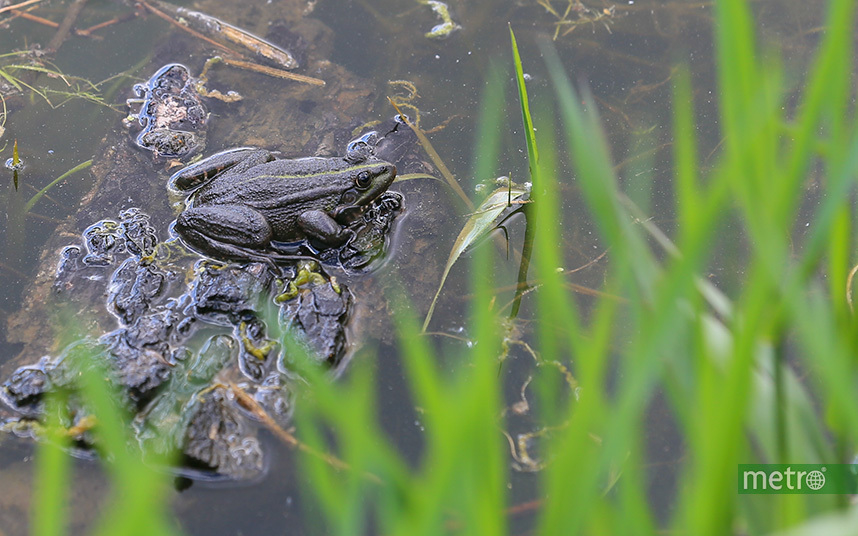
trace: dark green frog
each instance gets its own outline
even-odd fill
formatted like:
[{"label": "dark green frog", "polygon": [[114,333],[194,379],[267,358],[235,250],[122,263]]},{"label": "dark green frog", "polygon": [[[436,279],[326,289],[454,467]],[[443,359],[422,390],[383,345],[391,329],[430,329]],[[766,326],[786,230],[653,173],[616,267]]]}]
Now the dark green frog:
[{"label": "dark green frog", "polygon": [[391,185],[397,169],[391,164],[352,150],[346,157],[286,159],[277,159],[267,150],[243,148],[220,153],[179,171],[171,178],[170,185],[174,190],[187,191],[197,188],[190,199],[190,204],[177,218],[175,230],[191,247],[208,256],[224,259],[276,260],[279,253],[290,252],[289,245],[306,239],[317,249],[338,247],[348,242],[353,233],[344,227],[360,215],[365,208]]}]

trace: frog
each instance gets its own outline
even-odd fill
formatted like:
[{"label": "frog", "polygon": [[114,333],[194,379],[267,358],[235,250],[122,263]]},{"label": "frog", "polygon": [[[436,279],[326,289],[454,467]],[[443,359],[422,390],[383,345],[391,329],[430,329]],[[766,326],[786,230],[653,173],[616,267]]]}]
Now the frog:
[{"label": "frog", "polygon": [[345,246],[355,235],[347,226],[360,217],[364,210],[392,184],[396,176],[396,166],[374,156],[365,143],[349,145],[345,156],[280,159],[266,149],[246,147],[224,151],[178,171],[170,178],[169,187],[174,192],[189,193],[188,204],[175,221],[174,230],[190,248],[206,256],[221,260],[246,260],[268,262],[291,261],[307,257],[294,254],[304,242],[317,251]]}]

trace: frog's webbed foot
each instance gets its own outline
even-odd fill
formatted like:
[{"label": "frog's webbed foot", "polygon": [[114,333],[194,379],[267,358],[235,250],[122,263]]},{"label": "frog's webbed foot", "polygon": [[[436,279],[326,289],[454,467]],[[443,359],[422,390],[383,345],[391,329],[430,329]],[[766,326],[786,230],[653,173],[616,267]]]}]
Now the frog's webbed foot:
[{"label": "frog's webbed foot", "polygon": [[195,230],[189,230],[179,234],[187,245],[195,251],[207,257],[211,257],[220,260],[232,260],[236,261],[247,260],[264,263],[276,270],[277,266],[272,259],[253,250],[240,246],[208,237]]},{"label": "frog's webbed foot", "polygon": [[235,173],[239,173],[260,164],[276,159],[269,150],[248,147],[244,147],[220,152],[182,169],[172,175],[169,181],[169,188],[175,191],[185,191],[193,189],[220,173],[228,169]]},{"label": "frog's webbed foot", "polygon": [[280,278],[292,276],[294,270],[290,268],[284,272],[284,265],[292,266],[299,261],[316,261],[315,257],[303,255],[288,255],[271,252],[262,252],[226,242],[206,238],[206,248],[195,247],[191,237],[183,237],[185,242],[191,249],[205,256],[223,260],[242,262],[250,261],[265,264]]}]

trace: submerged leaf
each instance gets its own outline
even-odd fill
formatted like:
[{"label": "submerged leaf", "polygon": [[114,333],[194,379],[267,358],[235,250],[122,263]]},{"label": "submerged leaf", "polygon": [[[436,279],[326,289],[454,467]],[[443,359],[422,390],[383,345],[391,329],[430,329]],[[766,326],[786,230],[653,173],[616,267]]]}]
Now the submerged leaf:
[{"label": "submerged leaf", "polygon": [[510,183],[509,185],[497,189],[490,194],[469,218],[460,232],[450,253],[438,288],[429,309],[422,328],[425,332],[433,314],[436,303],[448,275],[453,265],[462,253],[471,245],[495,228],[495,222],[502,213],[513,204],[527,202],[521,199],[530,193],[530,187]]}]

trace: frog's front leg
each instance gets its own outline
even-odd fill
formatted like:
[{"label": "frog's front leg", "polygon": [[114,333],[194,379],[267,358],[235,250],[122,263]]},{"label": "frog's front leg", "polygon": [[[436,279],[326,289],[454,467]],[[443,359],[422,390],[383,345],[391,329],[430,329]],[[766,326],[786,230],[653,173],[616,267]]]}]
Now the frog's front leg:
[{"label": "frog's front leg", "polygon": [[175,230],[190,247],[209,256],[243,259],[255,258],[254,252],[260,252],[269,247],[272,236],[272,229],[263,214],[245,205],[215,205],[189,208],[180,214],[176,221]]},{"label": "frog's front leg", "polygon": [[236,148],[218,153],[180,170],[170,177],[169,186],[173,191],[186,191],[195,188],[216,175],[228,169],[235,173],[240,173],[257,165],[275,160],[274,156],[267,150],[255,148]]},{"label": "frog's front leg", "polygon": [[320,210],[312,210],[301,213],[297,219],[297,223],[308,237],[321,242],[331,247],[337,247],[346,243],[348,239],[352,237],[354,233],[350,230],[341,226],[338,222],[325,212]]}]

